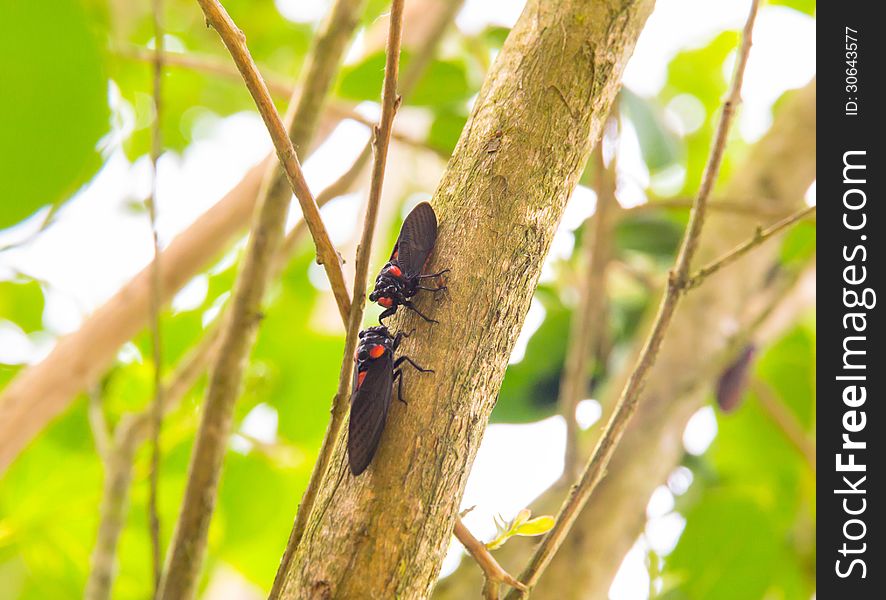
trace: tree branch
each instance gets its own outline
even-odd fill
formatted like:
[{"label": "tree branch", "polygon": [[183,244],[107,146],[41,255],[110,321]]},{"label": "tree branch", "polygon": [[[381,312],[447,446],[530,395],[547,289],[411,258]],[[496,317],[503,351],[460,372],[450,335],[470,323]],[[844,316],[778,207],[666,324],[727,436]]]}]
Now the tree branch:
[{"label": "tree branch", "polygon": [[[604,475],[616,447],[620,441],[635,410],[647,375],[654,363],[663,339],[686,285],[690,267],[699,243],[704,222],[706,205],[717,177],[734,111],[740,99],[741,85],[752,41],[751,37],[759,0],[752,0],[730,89],[717,128],[712,148],[705,168],[700,187],[667,288],[648,338],[618,400],[615,410],[581,476],[560,509],[554,527],[544,538],[520,578],[529,588],[533,587],[563,542],[580,512]],[[512,590],[507,597],[515,599],[524,593]]]},{"label": "tree branch", "polygon": [[151,191],[146,203],[150,222],[154,255],[151,267],[150,314],[149,318],[153,363],[153,376],[154,396],[152,404],[152,450],[149,477],[148,521],[151,541],[153,577],[153,595],[157,595],[162,571],[161,526],[157,504],[161,453],[160,438],[162,425],[163,393],[162,377],[163,351],[160,323],[160,313],[162,306],[161,252],[157,227],[157,196],[158,164],[163,145],[162,136],[162,81],[164,65],[164,50],[163,5],[162,0],[152,0],[154,44],[152,71],[154,117],[151,132]]},{"label": "tree branch", "polygon": [[766,229],[758,227],[753,237],[726,254],[702,267],[686,279],[686,289],[691,289],[698,286],[707,278],[740,258],[767,240],[816,212],[816,206],[811,206],[796,212]]},{"label": "tree branch", "polygon": [[485,575],[484,595],[488,598],[498,600],[499,596],[499,584],[504,583],[519,590],[526,590],[525,586],[508,573],[495,559],[485,545],[476,538],[464,524],[459,516],[455,521],[454,532],[455,536],[474,559]]},{"label": "tree branch", "polygon": [[[733,199],[713,198],[707,203],[707,210],[766,219],[775,218],[782,218],[786,216],[784,212],[769,207],[770,202],[761,200],[750,204]],[[648,202],[627,208],[621,209],[624,214],[644,213],[657,210],[672,209],[683,209],[688,210],[692,208],[694,203],[692,199],[670,198],[666,199],[652,199]]]},{"label": "tree branch", "polygon": [[614,156],[608,168],[603,162],[602,143],[598,143],[592,159],[596,162],[597,180],[597,203],[593,220],[594,230],[592,234],[589,225],[585,227],[582,251],[584,272],[579,285],[580,298],[572,317],[563,374],[561,378],[559,404],[567,425],[564,477],[573,481],[580,473],[579,437],[580,431],[575,415],[578,404],[587,392],[587,375],[593,344],[599,342],[602,332],[606,299],[606,272],[611,255],[611,235],[610,212],[619,208],[615,195],[616,176]]}]

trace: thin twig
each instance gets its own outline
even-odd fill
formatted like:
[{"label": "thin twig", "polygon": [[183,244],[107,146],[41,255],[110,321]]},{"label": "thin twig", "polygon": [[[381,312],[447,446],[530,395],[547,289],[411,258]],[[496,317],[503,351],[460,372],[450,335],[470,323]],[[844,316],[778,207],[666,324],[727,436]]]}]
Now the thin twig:
[{"label": "thin twig", "polygon": [[152,0],[154,39],[153,66],[153,102],[154,112],[151,133],[151,192],[146,202],[150,221],[154,255],[151,267],[151,284],[149,310],[150,332],[152,349],[154,398],[152,404],[152,449],[149,476],[148,521],[151,542],[153,577],[153,596],[157,595],[162,571],[161,528],[158,507],[158,492],[161,451],[160,442],[163,408],[163,391],[162,378],[163,350],[160,323],[160,314],[163,296],[161,272],[161,252],[157,224],[158,163],[162,150],[162,81],[164,65],[164,32],[162,16],[163,5],[162,0]]},{"label": "thin twig", "polygon": [[509,574],[496,560],[485,545],[476,538],[464,524],[461,517],[457,517],[454,528],[455,536],[473,558],[483,571],[486,580],[483,588],[484,598],[498,600],[500,583],[504,583],[518,590],[525,591],[526,586]]},{"label": "thin twig", "polygon": [[575,416],[578,404],[587,392],[587,375],[592,347],[601,338],[606,297],[605,281],[608,264],[611,257],[611,239],[610,212],[618,209],[615,194],[615,158],[608,167],[604,164],[601,141],[594,153],[597,173],[597,202],[593,221],[594,229],[592,234],[589,225],[585,227],[581,254],[584,261],[579,291],[580,297],[572,317],[565,364],[560,386],[559,403],[567,425],[564,477],[571,481],[577,477],[580,471],[579,436],[580,430]]},{"label": "thin twig", "polygon": [[[706,209],[711,212],[721,212],[760,218],[780,218],[785,216],[785,211],[769,208],[761,200],[750,204],[732,200],[716,198],[710,200]],[[624,215],[667,209],[683,209],[688,210],[692,208],[694,203],[692,199],[652,199],[648,202],[622,209]]]},{"label": "thin twig", "polygon": [[317,247],[318,260],[324,267],[343,318],[350,311],[350,300],[341,267],[341,259],[331,242],[315,201],[304,177],[297,155],[283,121],[277,111],[266,86],[247,48],[245,34],[240,30],[217,0],[198,0],[210,26],[216,30],[235,62],[270,134],[286,177],[301,207],[304,219]]},{"label": "thin twig", "polygon": [[803,458],[813,473],[816,471],[816,451],[815,444],[810,438],[795,416],[778,398],[772,388],[760,379],[756,379],[751,382],[751,387],[763,411],[782,433],[786,439]]},{"label": "thin twig", "polygon": [[752,238],[738,246],[721,257],[716,259],[699,269],[688,278],[686,282],[687,290],[698,286],[707,278],[726,266],[734,262],[767,240],[816,212],[816,206],[811,206],[796,212],[766,229],[758,228]]},{"label": "thin twig", "polygon": [[373,134],[374,158],[368,205],[356,261],[355,294],[351,306],[337,392],[334,398],[330,421],[315,465],[296,517],[289,543],[278,573],[279,585],[275,585],[270,598],[275,598],[274,592],[278,592],[288,564],[288,559],[297,547],[303,533],[321,482],[331,461],[332,453],[347,411],[353,366],[353,355],[363,314],[372,241],[384,177],[386,159],[394,115],[401,99],[397,94],[397,81],[402,30],[403,0],[393,0],[390,13],[390,24],[386,50],[387,56],[382,94],[382,114],[380,123]]},{"label": "thin twig", "polygon": [[[665,334],[686,286],[692,259],[698,246],[706,212],[706,206],[718,174],[734,112],[739,102],[743,76],[751,45],[751,35],[760,0],[752,0],[729,93],[723,107],[700,187],[666,291],[661,301],[651,332],[621,393],[615,409],[582,474],[561,507],[554,526],[536,550],[520,578],[529,588],[533,587],[563,542],[580,512],[604,475],[613,454],[635,412],[646,377],[654,364]],[[526,593],[512,589],[507,598],[514,600]]]}]

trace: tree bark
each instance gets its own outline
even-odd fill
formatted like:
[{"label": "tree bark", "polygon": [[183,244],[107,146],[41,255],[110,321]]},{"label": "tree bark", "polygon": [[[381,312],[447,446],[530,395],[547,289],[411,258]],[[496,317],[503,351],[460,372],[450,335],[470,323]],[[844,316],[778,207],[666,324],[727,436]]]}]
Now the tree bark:
[{"label": "tree bark", "polygon": [[396,330],[418,329],[403,345],[403,353],[438,371],[434,375],[406,372],[405,396],[412,401],[408,406],[394,402],[378,453],[368,471],[356,479],[349,474],[340,438],[299,546],[284,577],[283,598],[422,598],[430,593],[449,541],[465,482],[498,392],[512,347],[519,333],[556,227],[619,87],[621,73],[653,4],[652,0],[562,1],[530,0],[486,79],[458,146],[432,202],[440,220],[439,240],[428,271],[450,268],[449,297],[437,304],[430,296],[419,297],[416,305],[441,323],[429,326],[404,310],[392,321]]},{"label": "tree bark", "polygon": [[[730,360],[735,333],[746,330],[761,307],[778,300],[779,291],[767,278],[778,261],[778,243],[756,249],[688,294],[679,308],[646,385],[638,411],[615,454],[605,479],[588,503],[563,546],[532,594],[536,599],[603,599],[623,558],[642,531],[646,521],[645,508],[654,489],[664,482],[683,457],[682,435],[689,418],[704,404],[714,380]],[[789,212],[803,206],[804,194],[815,178],[815,81],[793,95],[781,108],[768,134],[755,144],[741,168],[736,170],[724,193],[730,198],[744,198],[749,204],[767,197],[765,209]],[[699,254],[699,264],[717,258],[752,236],[759,221],[752,217],[711,212],[703,234]],[[435,596],[441,599],[470,597],[483,583],[470,566],[461,567],[438,586]],[[519,568],[531,555],[531,545],[521,540],[507,545],[497,556],[507,569]],[[555,511],[567,489],[555,486],[539,498],[535,512]],[[622,386],[626,372],[608,384],[603,400],[608,407]]]}]

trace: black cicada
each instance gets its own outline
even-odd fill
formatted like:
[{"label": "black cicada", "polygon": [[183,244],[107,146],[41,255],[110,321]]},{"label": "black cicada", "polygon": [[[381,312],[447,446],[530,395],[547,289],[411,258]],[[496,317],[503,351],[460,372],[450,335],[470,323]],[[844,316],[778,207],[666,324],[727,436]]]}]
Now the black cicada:
[{"label": "black cicada", "polygon": [[405,219],[391,257],[376,279],[374,289],[368,298],[386,309],[379,315],[379,322],[395,313],[398,306],[402,305],[414,311],[426,321],[437,322],[418,311],[409,299],[416,295],[419,290],[440,291],[446,286],[432,287],[424,287],[420,285],[422,280],[435,278],[447,272],[448,268],[435,274],[422,275],[422,271],[435,244],[437,236],[437,221],[433,208],[425,201],[415,207]]},{"label": "black cicada", "polygon": [[403,338],[409,334],[399,333],[394,337],[384,325],[365,329],[358,334],[360,339],[355,354],[356,365],[353,382],[347,447],[350,469],[355,476],[360,475],[369,465],[377,449],[385,424],[394,382],[398,382],[398,398],[405,403],[402,392],[402,371],[399,367],[405,361],[421,372],[434,372],[420,366],[407,356],[402,356],[394,360],[393,355]]}]

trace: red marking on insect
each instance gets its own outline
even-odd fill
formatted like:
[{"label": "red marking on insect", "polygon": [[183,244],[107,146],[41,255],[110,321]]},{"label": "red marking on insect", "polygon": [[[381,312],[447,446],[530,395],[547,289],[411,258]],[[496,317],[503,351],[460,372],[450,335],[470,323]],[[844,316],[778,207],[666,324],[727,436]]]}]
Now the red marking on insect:
[{"label": "red marking on insect", "polygon": [[390,308],[393,304],[393,300],[391,298],[385,297],[381,297],[377,300],[378,304],[386,308]]},{"label": "red marking on insect", "polygon": [[383,355],[385,351],[385,346],[378,344],[380,345],[375,345],[370,349],[369,354],[372,359],[376,359]]},{"label": "red marking on insect", "polygon": [[395,265],[391,265],[388,269],[388,273],[396,277],[400,277],[402,276],[402,272],[400,268],[399,267]]},{"label": "red marking on insect", "polygon": [[357,382],[357,389],[359,389],[363,383],[367,375],[367,371],[362,371],[358,373]]},{"label": "red marking on insect", "polygon": [[392,261],[393,260],[398,258],[399,248],[397,247],[396,246],[391,257]]}]

